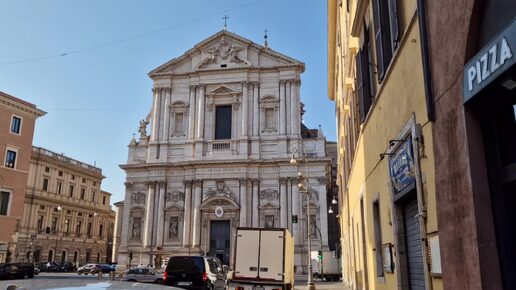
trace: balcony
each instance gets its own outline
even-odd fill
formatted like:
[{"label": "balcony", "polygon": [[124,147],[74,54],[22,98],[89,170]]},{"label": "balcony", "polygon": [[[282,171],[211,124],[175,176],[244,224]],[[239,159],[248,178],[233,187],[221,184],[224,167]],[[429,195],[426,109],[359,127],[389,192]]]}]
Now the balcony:
[{"label": "balcony", "polygon": [[215,152],[230,151],[232,146],[232,141],[224,140],[222,141],[212,141],[211,143],[211,147],[210,151]]}]

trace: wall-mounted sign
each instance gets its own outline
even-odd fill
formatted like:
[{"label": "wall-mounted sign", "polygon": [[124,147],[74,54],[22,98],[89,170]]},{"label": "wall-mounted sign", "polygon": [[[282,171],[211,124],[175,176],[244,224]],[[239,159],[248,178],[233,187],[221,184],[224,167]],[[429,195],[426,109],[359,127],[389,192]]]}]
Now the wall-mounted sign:
[{"label": "wall-mounted sign", "polygon": [[389,168],[391,181],[393,186],[393,190],[395,195],[399,193],[404,189],[410,185],[415,184],[415,173],[413,152],[411,140],[409,136],[407,140],[402,143],[392,155],[389,161]]},{"label": "wall-mounted sign", "polygon": [[514,54],[516,47],[516,17],[509,25],[492,40],[478,53],[467,63],[464,69],[464,104],[472,98],[486,86],[516,63],[516,57]]}]

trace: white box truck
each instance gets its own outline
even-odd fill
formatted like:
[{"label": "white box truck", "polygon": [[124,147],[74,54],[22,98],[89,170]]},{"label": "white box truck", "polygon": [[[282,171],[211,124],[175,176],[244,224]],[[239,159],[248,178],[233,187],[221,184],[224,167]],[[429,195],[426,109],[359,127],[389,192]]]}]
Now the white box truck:
[{"label": "white box truck", "polygon": [[287,229],[237,228],[237,234],[236,236],[232,279],[228,285],[229,290],[291,290],[294,286],[294,241],[291,234]]},{"label": "white box truck", "polygon": [[313,251],[311,257],[312,255],[312,270],[314,278],[318,278],[322,280],[331,281],[339,281],[342,275],[340,267],[340,263],[338,258],[334,257],[334,253],[330,251],[322,251],[322,261],[318,257],[318,251]]}]

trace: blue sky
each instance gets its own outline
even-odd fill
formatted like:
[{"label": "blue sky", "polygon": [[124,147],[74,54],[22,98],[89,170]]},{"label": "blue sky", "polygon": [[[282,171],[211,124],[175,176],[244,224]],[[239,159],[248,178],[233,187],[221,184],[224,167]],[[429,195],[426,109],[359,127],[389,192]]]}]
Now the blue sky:
[{"label": "blue sky", "polygon": [[307,111],[304,120],[307,127],[316,128],[321,125],[328,140],[335,140],[335,122],[334,105],[327,97],[327,68],[326,1],[302,0],[230,0],[193,1],[175,0],[151,1],[121,0],[54,0],[36,1],[2,1],[2,16],[0,20],[0,90],[33,103],[49,114],[37,120],[34,144],[96,166],[100,167],[106,177],[101,188],[113,194],[112,203],[123,199],[125,174],[117,165],[126,163],[127,147],[133,133],[137,132],[138,122],[147,115],[151,107],[152,85],[148,72],[171,59],[179,56],[199,42],[222,29],[224,14],[228,15],[228,30],[258,43],[263,44],[263,29],[268,29],[270,48],[306,63],[306,69],[302,77],[301,97]]}]

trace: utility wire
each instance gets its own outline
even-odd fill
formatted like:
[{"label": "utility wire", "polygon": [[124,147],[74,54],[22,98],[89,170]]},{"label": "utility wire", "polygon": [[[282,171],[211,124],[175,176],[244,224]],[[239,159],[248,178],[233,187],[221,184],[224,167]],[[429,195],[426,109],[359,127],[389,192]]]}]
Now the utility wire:
[{"label": "utility wire", "polygon": [[207,15],[184,22],[148,32],[132,36],[120,39],[99,44],[92,46],[66,52],[44,56],[37,57],[11,61],[5,62],[0,63],[0,66],[23,63],[39,61],[54,58],[62,57],[66,56],[80,53],[105,47],[114,45],[136,39],[145,37],[178,27],[183,26],[204,20],[218,15],[227,12],[239,9],[245,7],[250,6],[263,1],[264,0],[257,0],[250,2],[246,3],[224,10],[223,10]]}]

